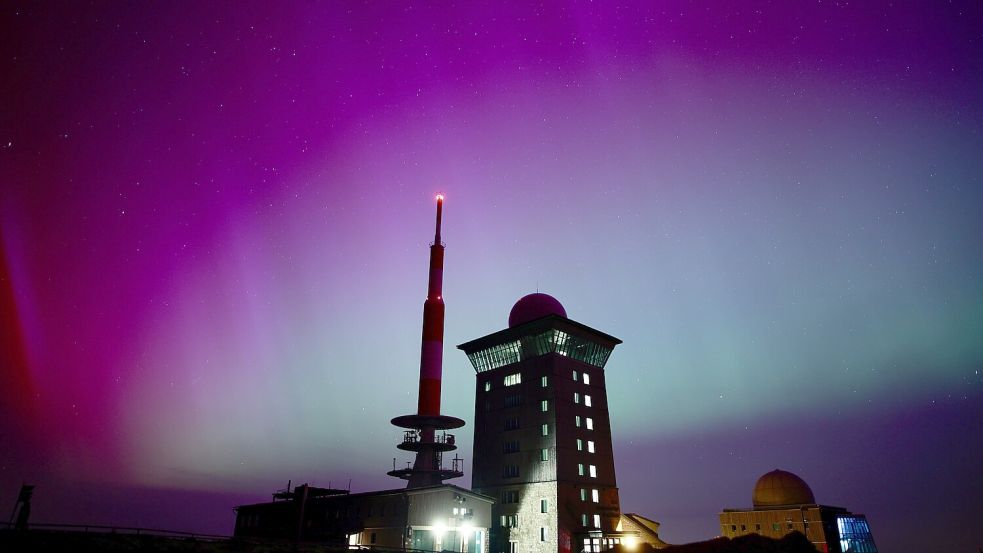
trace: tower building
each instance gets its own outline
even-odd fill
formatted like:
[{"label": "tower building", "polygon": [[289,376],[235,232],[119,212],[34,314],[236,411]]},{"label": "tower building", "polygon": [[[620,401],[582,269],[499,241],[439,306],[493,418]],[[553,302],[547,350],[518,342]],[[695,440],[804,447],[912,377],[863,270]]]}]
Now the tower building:
[{"label": "tower building", "polygon": [[487,551],[487,533],[490,525],[492,498],[457,486],[443,483],[446,479],[462,476],[462,460],[455,458],[449,468],[443,466],[443,454],[456,449],[454,436],[445,432],[465,425],[463,420],[440,414],[444,312],[442,289],[444,247],[440,238],[443,197],[438,194],[434,243],[430,247],[428,294],[424,306],[418,404],[417,413],[393,418],[392,423],[406,430],[398,449],[416,453],[414,460],[404,468],[393,468],[388,474],[408,481],[407,488],[354,493],[349,490],[313,487],[306,484],[273,493],[273,502],[237,506],[235,536],[249,538],[313,542],[351,548],[482,553]]},{"label": "tower building", "polygon": [[619,339],[568,318],[561,303],[547,294],[537,293],[522,297],[511,310],[508,328],[457,346],[467,354],[476,372],[475,430],[472,474],[474,491],[496,498],[489,538],[489,553],[543,553],[596,552],[608,548],[635,532],[621,532],[621,512],[613,456],[604,367]]},{"label": "tower building", "polygon": [[461,419],[440,414],[444,317],[444,306],[442,290],[444,247],[440,236],[443,195],[437,195],[436,222],[434,241],[430,247],[428,294],[424,304],[419,387],[417,413],[396,417],[391,420],[393,425],[406,429],[402,442],[396,446],[400,449],[417,453],[411,466],[390,471],[389,475],[408,480],[407,488],[438,485],[447,479],[463,476],[460,459],[455,457],[450,468],[443,468],[443,453],[456,450],[455,437],[445,431],[462,427],[465,423]]}]

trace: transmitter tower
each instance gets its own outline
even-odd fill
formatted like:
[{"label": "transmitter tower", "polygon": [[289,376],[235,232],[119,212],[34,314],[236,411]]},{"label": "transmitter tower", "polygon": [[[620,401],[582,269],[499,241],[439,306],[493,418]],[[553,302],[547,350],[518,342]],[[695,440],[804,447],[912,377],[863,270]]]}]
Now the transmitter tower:
[{"label": "transmitter tower", "polygon": [[415,459],[404,468],[394,468],[388,475],[408,480],[407,488],[413,488],[440,485],[444,480],[463,476],[463,461],[455,456],[449,469],[443,466],[443,453],[456,450],[455,437],[445,431],[462,427],[465,423],[462,419],[440,414],[444,317],[445,308],[442,296],[442,285],[444,246],[441,240],[441,224],[443,195],[437,194],[436,199],[436,223],[434,240],[430,247],[429,281],[427,298],[424,305],[418,401],[417,414],[399,416],[391,419],[392,425],[405,429],[403,441],[396,446],[401,450],[415,452]]}]

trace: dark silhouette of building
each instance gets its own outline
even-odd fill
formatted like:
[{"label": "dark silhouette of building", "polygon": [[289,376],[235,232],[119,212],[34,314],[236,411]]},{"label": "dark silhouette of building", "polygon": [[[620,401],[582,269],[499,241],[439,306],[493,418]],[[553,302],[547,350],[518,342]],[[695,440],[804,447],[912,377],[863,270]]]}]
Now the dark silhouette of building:
[{"label": "dark silhouette of building", "polygon": [[235,536],[273,539],[292,539],[364,547],[481,553],[487,551],[487,534],[490,524],[492,498],[442,482],[447,479],[462,476],[462,461],[455,457],[451,467],[443,467],[443,454],[456,449],[454,436],[445,432],[465,425],[463,420],[440,414],[444,312],[442,286],[444,246],[440,238],[443,195],[437,195],[435,240],[430,247],[429,284],[424,309],[418,401],[417,413],[391,419],[394,425],[407,429],[398,448],[416,453],[414,461],[405,468],[394,468],[387,474],[408,480],[407,488],[351,494],[348,490],[316,488],[305,485],[275,493],[274,502],[237,506]]},{"label": "dark silhouette of building", "polygon": [[792,473],[776,469],[760,477],[755,486],[753,494],[753,509],[725,509],[719,514],[722,535],[730,538],[752,534],[775,538],[779,538],[795,532],[802,533],[821,553],[876,553],[877,550],[865,515],[852,513],[843,508],[818,504],[811,489],[804,480]]},{"label": "dark silhouette of building", "polygon": [[495,498],[490,536],[490,553],[541,553],[598,552],[630,538],[637,541],[639,533],[622,531],[620,504],[615,474],[604,367],[619,339],[567,318],[563,305],[548,294],[536,293],[521,298],[511,310],[508,328],[458,346],[467,354],[476,372],[475,430],[472,472],[474,490]]}]

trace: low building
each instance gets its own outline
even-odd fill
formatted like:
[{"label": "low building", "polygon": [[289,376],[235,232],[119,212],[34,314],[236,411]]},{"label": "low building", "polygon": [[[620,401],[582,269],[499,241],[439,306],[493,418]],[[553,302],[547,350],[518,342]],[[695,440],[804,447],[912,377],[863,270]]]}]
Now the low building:
[{"label": "low building", "polygon": [[235,537],[270,539],[290,539],[328,544],[374,547],[384,549],[410,549],[430,551],[454,551],[464,553],[483,553],[486,549],[492,498],[452,485],[445,484],[427,487],[396,489],[353,494],[345,490],[318,488],[305,485],[273,494],[275,501],[236,507]]},{"label": "low building", "polygon": [[797,475],[781,470],[775,470],[764,475],[757,481],[753,494],[753,507],[749,509],[725,509],[720,514],[721,535],[731,538],[751,534],[756,534],[777,539],[793,532],[801,532],[821,553],[876,553],[877,551],[869,526],[864,515],[852,513],[844,508],[818,504],[810,487]]}]

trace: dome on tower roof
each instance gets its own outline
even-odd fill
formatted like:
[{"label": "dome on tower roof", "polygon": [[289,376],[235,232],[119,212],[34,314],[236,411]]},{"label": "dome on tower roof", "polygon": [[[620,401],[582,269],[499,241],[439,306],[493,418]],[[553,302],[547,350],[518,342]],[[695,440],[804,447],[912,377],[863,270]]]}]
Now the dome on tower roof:
[{"label": "dome on tower roof", "polygon": [[805,481],[793,473],[776,469],[760,477],[755,486],[753,494],[753,504],[755,508],[764,507],[771,507],[789,505],[815,504],[815,499],[812,491]]},{"label": "dome on tower roof", "polygon": [[537,292],[523,297],[516,302],[511,311],[509,317],[509,327],[513,327],[534,320],[551,315],[557,315],[566,318],[566,312],[561,303],[553,297],[547,294]]}]

